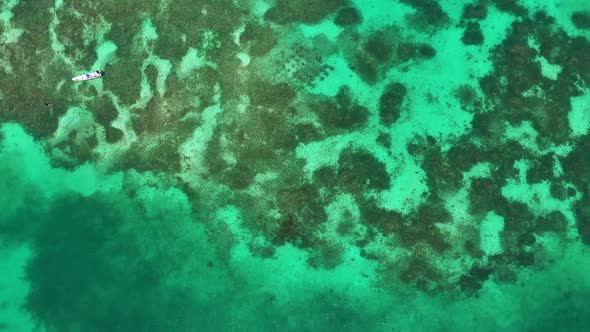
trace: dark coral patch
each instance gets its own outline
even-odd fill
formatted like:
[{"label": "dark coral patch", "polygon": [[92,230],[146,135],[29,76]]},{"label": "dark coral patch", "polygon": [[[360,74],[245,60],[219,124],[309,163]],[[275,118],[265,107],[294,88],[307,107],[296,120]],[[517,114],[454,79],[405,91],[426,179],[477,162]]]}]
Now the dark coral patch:
[{"label": "dark coral patch", "polygon": [[[493,112],[513,125],[519,125],[524,121],[530,121],[535,129],[541,133],[545,140],[560,144],[567,142],[569,129],[567,113],[571,108],[570,101],[572,97],[580,94],[577,81],[586,73],[579,68],[590,68],[590,61],[581,56],[581,51],[590,49],[590,43],[584,38],[570,38],[560,30],[552,29],[552,19],[542,12],[536,14],[534,20],[528,18],[513,23],[509,34],[502,44],[491,52],[495,63],[494,72],[479,81],[482,90],[493,103]],[[540,64],[536,59],[540,52],[553,62],[562,65],[562,70],[556,80],[544,78]],[[527,45],[532,35],[540,45],[538,49]],[[535,90],[539,91],[534,94],[529,93]]]},{"label": "dark coral patch", "polygon": [[370,84],[376,84],[380,73],[378,66],[366,56],[363,54],[357,54],[353,56],[352,63],[355,64],[349,68],[354,69],[362,79]]},{"label": "dark coral patch", "polygon": [[580,238],[585,245],[590,245],[590,195],[587,188],[589,185],[585,184],[586,190],[584,190],[584,195],[574,206],[575,217],[576,221],[576,225]]},{"label": "dark coral patch", "polygon": [[523,234],[532,230],[533,222],[535,218],[533,214],[527,205],[523,203],[514,201],[502,200],[504,201],[499,201],[495,209],[498,214],[504,217],[504,230],[508,232],[513,232]]},{"label": "dark coral patch", "polygon": [[353,193],[362,194],[368,189],[379,190],[384,190],[390,187],[390,177],[385,168],[384,164],[376,158],[370,152],[363,150],[355,150],[350,147],[342,151],[338,163],[338,178],[341,186]]},{"label": "dark coral patch", "polygon": [[469,137],[465,136],[456,141],[455,144],[447,151],[446,158],[449,166],[461,172],[466,172],[478,163],[488,161],[496,161],[492,159],[492,155],[481,147],[474,144]]},{"label": "dark coral patch", "polygon": [[482,287],[484,282],[489,278],[493,271],[493,269],[488,267],[483,267],[473,266],[468,273],[462,276],[459,281],[459,285],[462,291],[469,293],[477,292]]},{"label": "dark coral patch", "polygon": [[583,11],[585,12],[574,12],[571,17],[571,19],[576,28],[581,29],[590,29],[590,12]]},{"label": "dark coral patch", "polygon": [[437,53],[436,49],[431,46],[427,44],[422,44],[418,46],[418,56],[421,58],[427,59],[431,59],[435,57]]},{"label": "dark coral patch", "polygon": [[447,223],[451,221],[452,217],[450,213],[444,206],[442,202],[432,198],[430,200],[423,204],[419,206],[417,210],[413,216],[413,223],[417,225],[427,225],[430,227],[435,224],[440,223]]},{"label": "dark coral patch", "polygon": [[438,252],[443,252],[451,248],[435,224],[450,222],[452,218],[449,212],[439,202],[430,201],[421,205],[415,213],[411,215],[408,221],[398,234],[404,246],[409,247],[422,242],[426,243],[433,249]]},{"label": "dark coral patch", "polygon": [[235,165],[229,166],[226,168],[220,179],[221,182],[229,185],[232,189],[240,190],[248,188],[254,181],[257,172],[252,165],[247,164],[239,160]]},{"label": "dark coral patch", "polygon": [[114,168],[123,170],[132,169],[140,171],[150,171],[175,173],[181,170],[180,154],[177,140],[171,136],[166,137],[161,137],[154,145],[141,141],[133,144],[119,160]]},{"label": "dark coral patch", "polygon": [[426,60],[436,56],[436,50],[427,44],[417,43],[408,38],[404,37],[397,27],[392,26],[384,29],[372,32],[366,37],[357,33],[353,32],[348,33],[343,42],[353,45],[359,45],[362,47],[350,47],[347,61],[348,60],[351,69],[355,71],[363,80],[369,84],[374,85],[381,79],[385,78],[386,74],[392,67],[411,60]]},{"label": "dark coral patch", "polygon": [[357,103],[352,97],[352,93],[349,87],[343,86],[339,91],[335,98],[325,100],[311,106],[312,107],[320,119],[321,122],[324,127],[329,130],[335,130],[342,129],[349,130],[361,127],[366,123],[369,115],[369,112],[367,108]]},{"label": "dark coral patch", "polygon": [[395,211],[386,210],[378,206],[376,201],[372,199],[363,199],[359,206],[361,213],[361,221],[367,226],[373,228],[379,232],[386,235],[386,234],[397,233],[402,229],[404,221],[404,216]]},{"label": "dark coral patch", "polygon": [[[256,174],[284,167],[287,155],[291,153],[298,143],[296,127],[290,121],[290,116],[281,111],[263,107],[250,107],[238,121],[234,119],[223,119],[213,136],[205,151],[205,162],[210,174],[214,179],[235,189],[245,189],[252,183]],[[233,156],[234,162],[228,161],[222,158],[223,154]]]},{"label": "dark coral patch", "polygon": [[[278,71],[281,76],[286,76],[293,85],[299,87],[302,85],[312,88],[317,87],[318,82],[324,81],[334,72],[335,68],[325,62],[324,56],[334,51],[334,49],[324,37],[316,37],[314,41],[315,47],[297,43],[285,50],[279,51],[281,59],[277,64],[286,61],[280,66],[284,67]],[[317,45],[319,42],[322,46]]]},{"label": "dark coral patch", "polygon": [[463,9],[462,18],[465,19],[484,20],[487,16],[488,12],[487,5],[484,3],[479,2],[481,3],[466,4]]},{"label": "dark coral patch", "polygon": [[422,159],[421,165],[427,176],[426,182],[433,196],[438,196],[448,191],[456,190],[460,187],[463,176],[462,167],[465,167],[442,153],[441,148],[433,138],[429,136],[425,141],[423,141],[412,149],[421,155]]},{"label": "dark coral patch", "polygon": [[503,11],[511,13],[517,16],[525,16],[527,15],[527,11],[525,7],[521,6],[518,2],[518,0],[491,0],[492,3],[499,9]]},{"label": "dark coral patch", "polygon": [[160,36],[154,43],[154,53],[162,58],[175,61],[179,61],[186,55],[189,46],[182,39],[182,35],[181,31],[177,30],[174,25],[170,24],[168,21],[164,23],[157,22],[157,27],[158,33]]},{"label": "dark coral patch", "polygon": [[327,216],[319,200],[319,190],[314,186],[308,183],[298,185],[289,187],[281,190],[278,195],[278,204],[283,214],[291,214],[297,216],[302,222],[313,224],[322,222],[326,220]]},{"label": "dark coral patch", "polygon": [[320,187],[329,188],[336,188],[338,185],[337,167],[329,166],[323,166],[314,171],[313,176],[313,182]]},{"label": "dark coral patch", "polygon": [[563,213],[557,211],[553,211],[545,216],[536,218],[534,223],[535,225],[535,232],[541,234],[547,232],[553,232],[558,233],[565,232],[568,226],[568,222]]},{"label": "dark coral patch", "polygon": [[566,179],[579,186],[584,187],[588,184],[586,182],[590,175],[590,163],[588,163],[590,156],[590,135],[585,135],[576,142],[577,143],[573,150],[561,161]]},{"label": "dark coral patch", "polygon": [[2,96],[0,100],[0,121],[17,121],[37,138],[50,136],[57,129],[59,117],[65,113],[69,105],[76,105],[81,103],[81,94],[73,92],[75,86],[68,84],[63,84],[64,77],[70,77],[71,72],[67,64],[58,59],[46,61],[54,56],[54,52],[48,43],[50,39],[47,30],[51,16],[45,2],[34,3],[31,8],[27,5],[20,3],[13,9],[15,16],[11,19],[16,28],[20,28],[24,30],[17,42],[3,44],[3,57],[8,62],[4,67],[9,66],[11,70],[3,69],[3,78],[0,82],[0,88]]},{"label": "dark coral patch", "polygon": [[427,245],[437,252],[443,252],[450,248],[450,247],[436,226],[436,224],[449,222],[452,219],[450,213],[438,202],[430,201],[420,206],[416,212],[408,216],[404,216],[398,212],[384,209],[378,206],[374,199],[361,199],[359,206],[361,213],[361,222],[369,228],[373,233],[378,232],[384,235],[389,235],[394,234],[404,248],[413,248],[417,245]]},{"label": "dark coral patch", "polygon": [[499,201],[503,203],[504,199],[501,193],[501,188],[496,181],[488,178],[478,178],[472,180],[469,193],[470,209],[470,213],[475,214],[484,214],[495,209],[498,205]]},{"label": "dark coral patch", "polygon": [[123,138],[124,134],[120,129],[113,127],[109,125],[110,126],[105,127],[105,139],[107,143],[115,143],[119,141]]},{"label": "dark coral patch", "polygon": [[309,247],[313,241],[308,237],[310,232],[304,232],[305,226],[300,222],[292,215],[285,215],[279,220],[279,224],[278,228],[274,234],[272,234],[272,238],[270,239],[273,245],[280,246],[289,243],[302,247]]},{"label": "dark coral patch", "polygon": [[125,105],[131,105],[139,99],[141,86],[141,73],[142,61],[135,56],[131,55],[131,58],[124,58],[121,62],[116,65],[108,65],[105,69],[108,73],[109,79],[104,81],[105,89],[110,90],[119,97],[119,102]]},{"label": "dark coral patch", "polygon": [[410,247],[415,244],[421,243],[426,243],[433,249],[438,252],[443,252],[447,250],[451,247],[444,238],[444,237],[436,227],[431,227],[427,228],[406,228],[399,233],[399,235],[403,245],[406,247]]},{"label": "dark coral patch", "polygon": [[95,160],[94,149],[98,144],[98,139],[95,132],[81,132],[73,130],[68,134],[68,139],[61,142],[54,147],[60,149],[63,154],[55,157],[51,162],[56,166],[67,168],[72,168],[77,166],[84,162]]},{"label": "dark coral patch", "polygon": [[303,123],[295,126],[295,133],[297,141],[303,143],[307,143],[321,139],[323,137],[318,128],[314,124],[308,123]]},{"label": "dark coral patch", "polygon": [[560,200],[565,200],[567,197],[567,189],[566,187],[562,181],[551,181],[549,190],[552,197],[557,199]]},{"label": "dark coral patch", "polygon": [[369,36],[367,41],[364,46],[365,52],[379,63],[384,63],[390,60],[394,54],[394,43],[386,33],[382,31],[378,31]]},{"label": "dark coral patch", "polygon": [[201,32],[205,29],[215,31],[220,38],[224,39],[224,42],[229,42],[233,39],[232,32],[236,31],[241,22],[244,13],[236,5],[234,1],[230,0],[221,0],[202,3],[200,9],[207,13],[206,15],[197,15],[194,10],[186,10],[196,4],[191,0],[176,0],[170,2],[167,6],[167,16],[166,24],[173,24],[180,33],[186,35],[187,43],[193,45],[199,43],[202,37]]},{"label": "dark coral patch", "polygon": [[307,260],[307,263],[314,268],[319,269],[332,269],[343,263],[344,259],[344,248],[339,244],[329,241],[325,240],[321,240],[316,243]]},{"label": "dark coral patch", "polygon": [[386,125],[390,125],[399,119],[401,111],[401,107],[405,97],[407,95],[407,91],[406,87],[402,83],[395,82],[388,85],[385,89],[379,100],[379,108],[380,122]]},{"label": "dark coral patch", "polygon": [[553,180],[555,176],[554,175],[554,161],[553,154],[546,154],[533,162],[531,167],[527,170],[526,178],[527,176],[527,182],[531,184],[541,182],[545,180]]},{"label": "dark coral patch", "polygon": [[438,52],[432,46],[427,44],[423,44],[406,41],[399,43],[396,47],[395,53],[398,61],[403,63],[408,61],[415,60],[426,60],[434,58]]},{"label": "dark coral patch", "polygon": [[391,136],[390,134],[384,133],[380,133],[376,140],[376,143],[383,147],[387,149],[390,149],[392,143]]},{"label": "dark coral patch", "polygon": [[348,3],[348,0],[327,0],[323,1],[309,0],[278,0],[276,4],[265,13],[264,18],[279,24],[302,23],[312,24],[317,23]]},{"label": "dark coral patch", "polygon": [[254,182],[257,172],[253,165],[240,161],[234,164],[231,164],[225,160],[219,155],[214,155],[214,152],[221,152],[218,148],[216,141],[210,143],[205,153],[206,157],[205,162],[208,168],[209,175],[216,179],[219,183],[224,184],[235,190],[242,190],[247,188]]},{"label": "dark coral patch", "polygon": [[247,85],[247,93],[251,103],[256,105],[279,109],[286,108],[296,96],[296,91],[289,85],[285,83],[272,83],[265,80],[254,79]]},{"label": "dark coral patch", "polygon": [[463,109],[468,109],[475,105],[477,101],[478,95],[477,97],[477,93],[474,88],[468,85],[461,85],[455,92],[455,96],[460,102]]},{"label": "dark coral patch", "polygon": [[[190,120],[183,121],[180,119],[184,116],[187,109],[179,109],[167,104],[166,100],[158,97],[153,97],[145,108],[140,110],[138,109],[132,111],[131,115],[132,125],[137,135],[146,134],[156,134],[172,130],[179,136],[184,137],[192,133],[191,129],[194,129]],[[190,133],[186,131],[191,131]]]},{"label": "dark coral patch", "polygon": [[468,22],[465,30],[461,40],[462,40],[463,44],[468,45],[482,45],[484,41],[484,37],[480,27],[479,23],[473,22]]},{"label": "dark coral patch", "polygon": [[417,12],[412,19],[412,22],[416,24],[419,28],[428,28],[434,26],[440,26],[445,24],[449,22],[450,18],[444,11],[438,2],[434,0],[401,0],[401,2],[411,6],[416,9]]},{"label": "dark coral patch", "polygon": [[238,127],[236,132],[231,132],[227,135],[236,148],[236,153],[238,153],[238,159],[243,158],[247,161],[253,164],[264,164],[270,162],[279,152],[280,154],[292,152],[297,145],[294,132],[294,128],[289,120],[290,116],[278,110],[260,107],[253,107],[248,110],[248,118],[239,120],[242,122],[235,124]]},{"label": "dark coral patch", "polygon": [[356,8],[352,7],[347,7],[340,10],[334,20],[334,23],[339,26],[343,27],[355,25],[362,23],[363,19],[361,14]]},{"label": "dark coral patch", "polygon": [[73,11],[67,10],[60,10],[55,13],[60,22],[56,28],[56,32],[60,41],[64,47],[64,53],[71,59],[75,59],[75,62],[85,68],[89,68],[96,61],[97,57],[96,52],[93,51],[96,46],[96,41],[85,43],[82,35],[80,32],[84,30],[84,25],[90,23],[84,20],[87,18],[79,15]]},{"label": "dark coral patch", "polygon": [[431,291],[437,288],[437,283],[441,281],[440,273],[423,257],[414,257],[406,263],[402,271],[400,271],[399,276],[400,280],[405,283],[413,286],[424,291]]},{"label": "dark coral patch", "polygon": [[117,110],[112,102],[108,96],[104,95],[99,97],[95,97],[89,104],[89,111],[92,112],[95,121],[99,124],[106,127],[110,126],[111,122],[117,118],[118,114]]},{"label": "dark coral patch", "polygon": [[[11,11],[13,15],[11,19],[12,24],[18,28],[23,28],[23,33],[19,38],[19,45],[25,44],[28,50],[33,49],[37,51],[49,51],[50,45],[49,25],[52,19],[50,10],[54,5],[51,1],[41,0],[33,3],[25,2],[18,2]],[[31,52],[27,57],[20,61],[30,58]]]},{"label": "dark coral patch", "polygon": [[240,42],[249,45],[250,52],[249,53],[256,56],[262,56],[269,52],[272,48],[276,46],[278,42],[278,37],[274,30],[268,25],[261,24],[256,22],[251,22],[246,25],[244,32],[240,36]]}]

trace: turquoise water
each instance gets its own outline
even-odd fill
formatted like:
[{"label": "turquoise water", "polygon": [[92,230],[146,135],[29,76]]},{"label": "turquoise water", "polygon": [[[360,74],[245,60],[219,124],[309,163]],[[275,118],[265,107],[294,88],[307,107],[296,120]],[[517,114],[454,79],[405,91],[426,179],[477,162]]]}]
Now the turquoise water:
[{"label": "turquoise water", "polygon": [[[590,329],[590,170],[588,166],[590,138],[590,4],[581,0],[546,1],[364,0],[54,1],[3,0],[0,10],[0,331],[584,331]],[[105,70],[103,79],[74,83],[69,78],[91,70]]]}]

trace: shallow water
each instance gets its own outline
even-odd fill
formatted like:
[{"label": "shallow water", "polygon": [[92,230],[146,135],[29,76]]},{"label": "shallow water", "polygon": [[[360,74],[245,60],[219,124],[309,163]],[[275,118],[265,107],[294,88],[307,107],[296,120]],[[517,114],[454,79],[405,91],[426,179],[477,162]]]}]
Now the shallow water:
[{"label": "shallow water", "polygon": [[[581,331],[590,329],[590,204],[588,155],[590,119],[590,6],[584,1],[329,0],[105,1],[3,1],[0,5],[0,272],[0,331],[461,331]],[[93,70],[105,70],[103,79],[72,83],[71,77]]]}]

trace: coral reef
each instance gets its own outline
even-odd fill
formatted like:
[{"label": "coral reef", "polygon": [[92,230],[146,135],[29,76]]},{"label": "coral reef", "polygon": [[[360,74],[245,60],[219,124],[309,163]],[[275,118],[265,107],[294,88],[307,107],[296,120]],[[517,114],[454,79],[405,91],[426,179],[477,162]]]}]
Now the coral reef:
[{"label": "coral reef", "polygon": [[[190,199],[192,219],[214,243],[203,268],[214,270],[247,255],[266,262],[278,257],[283,250],[302,250],[301,262],[315,272],[335,271],[357,259],[371,265],[377,276],[370,280],[386,290],[394,279],[426,293],[458,292],[474,297],[488,283],[517,283],[521,269],[541,268],[551,260],[550,242],[590,244],[589,135],[584,113],[576,120],[576,98],[587,97],[590,80],[590,42],[585,34],[590,26],[588,12],[573,8],[564,16],[570,27],[581,35],[570,36],[559,17],[513,0],[489,0],[450,5],[432,0],[403,0],[390,2],[400,10],[378,12],[346,0],[276,0],[258,9],[243,2],[174,0],[164,3],[123,1],[100,6],[88,2],[18,1],[7,20],[22,33],[0,46],[0,122],[17,122],[46,148],[52,166],[75,170],[90,165],[109,174],[149,174],[174,181]],[[69,314],[80,330],[188,330],[189,315],[200,311],[185,297],[157,299],[164,279],[158,266],[174,260],[163,247],[152,257],[135,260],[128,250],[117,264],[130,264],[129,271],[103,257],[115,257],[119,248],[110,246],[109,235],[131,243],[131,250],[141,251],[141,239],[126,227],[129,219],[159,219],[135,206],[131,218],[122,210],[109,208],[108,198],[89,195],[59,200],[51,213],[63,214],[63,223],[45,219],[32,242],[36,253],[29,265],[27,278],[33,285],[27,308],[54,329],[68,331]],[[104,66],[104,78],[79,84],[69,81],[71,74],[93,66]],[[65,257],[76,269],[100,271],[94,277],[75,270],[71,275],[51,266]],[[127,300],[109,308],[134,277],[141,282]],[[509,17],[502,39],[491,33],[496,16]],[[122,201],[150,195],[151,185],[141,185]],[[83,305],[97,298],[95,286],[108,289],[94,311]],[[111,309],[121,322],[119,327],[99,321]],[[96,219],[86,215],[92,210],[102,211]],[[55,298],[55,309],[47,305],[47,298]],[[446,11],[453,6],[460,11],[451,15]],[[88,115],[87,122],[72,109]],[[162,313],[154,303],[166,305]]]}]

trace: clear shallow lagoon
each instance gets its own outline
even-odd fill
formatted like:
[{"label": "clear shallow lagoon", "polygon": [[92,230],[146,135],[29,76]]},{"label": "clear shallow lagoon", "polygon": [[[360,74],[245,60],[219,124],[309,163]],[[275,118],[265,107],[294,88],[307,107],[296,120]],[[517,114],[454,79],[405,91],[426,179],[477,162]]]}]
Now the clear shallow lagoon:
[{"label": "clear shallow lagoon", "polygon": [[[590,166],[590,135],[590,5],[585,1],[284,0],[152,1],[5,1],[0,3],[0,308],[0,331],[357,331],[582,331],[590,329]],[[85,82],[70,82],[72,76],[98,69],[106,71],[104,78]]]}]

